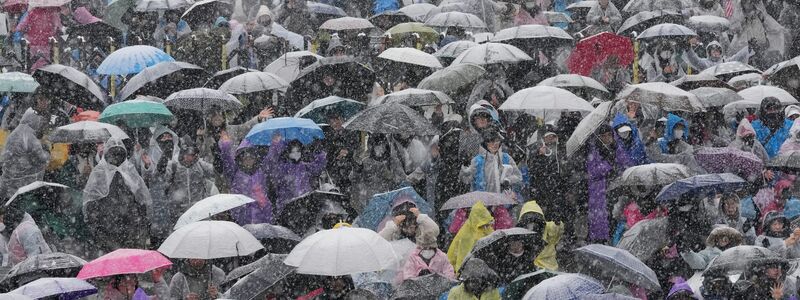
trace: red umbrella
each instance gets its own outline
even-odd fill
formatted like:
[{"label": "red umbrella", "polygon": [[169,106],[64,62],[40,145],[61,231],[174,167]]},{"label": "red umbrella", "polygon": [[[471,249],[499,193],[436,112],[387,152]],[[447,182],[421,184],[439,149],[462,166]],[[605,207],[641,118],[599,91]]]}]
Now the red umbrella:
[{"label": "red umbrella", "polygon": [[568,67],[571,72],[586,76],[589,76],[593,68],[597,65],[604,63],[607,58],[612,56],[616,56],[620,65],[625,66],[630,65],[634,57],[634,53],[632,43],[629,38],[608,32],[604,32],[583,39],[577,43],[575,49],[568,58]]},{"label": "red umbrella", "polygon": [[28,0],[8,0],[3,2],[2,6],[2,10],[5,12],[13,14],[21,13],[26,11],[27,9],[28,4]]}]

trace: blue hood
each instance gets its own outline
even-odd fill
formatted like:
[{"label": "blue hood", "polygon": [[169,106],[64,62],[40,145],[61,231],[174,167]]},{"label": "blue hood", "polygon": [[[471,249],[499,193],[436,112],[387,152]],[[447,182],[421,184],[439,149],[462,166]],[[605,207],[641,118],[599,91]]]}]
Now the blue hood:
[{"label": "blue hood", "polygon": [[682,137],[683,141],[688,140],[688,135],[689,125],[687,121],[680,117],[671,113],[669,113],[667,117],[667,121],[663,137],[659,140],[659,144],[661,149],[663,153],[667,153],[668,149],[667,144],[675,139],[674,134],[674,129],[677,124],[683,124],[685,129]]},{"label": "blue hood", "polygon": [[[612,126],[617,147],[617,163],[622,164],[625,168],[649,163],[644,145],[639,135],[638,128],[632,123],[630,121],[626,115],[617,112],[612,122]],[[632,139],[630,144],[625,143],[619,136],[616,130],[623,126],[629,126],[631,129],[631,137]]]}]

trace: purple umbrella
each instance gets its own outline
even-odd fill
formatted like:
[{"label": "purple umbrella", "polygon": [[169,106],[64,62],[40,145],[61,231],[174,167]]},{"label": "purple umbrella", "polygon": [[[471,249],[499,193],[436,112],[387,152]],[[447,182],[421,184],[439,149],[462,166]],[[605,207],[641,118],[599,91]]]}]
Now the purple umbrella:
[{"label": "purple umbrella", "polygon": [[54,296],[60,296],[57,298],[66,300],[79,299],[97,293],[97,288],[83,280],[75,278],[40,278],[21,287],[11,292],[13,293],[22,294],[36,299]]},{"label": "purple umbrella", "polygon": [[761,174],[764,164],[755,154],[737,149],[728,147],[723,147],[719,148],[705,148],[698,150],[695,154],[695,158],[698,164],[710,173],[732,173],[737,174],[749,180],[753,180]]},{"label": "purple umbrella", "polygon": [[503,194],[478,191],[475,191],[451,198],[443,204],[440,210],[449,210],[461,208],[467,208],[471,207],[476,203],[480,201],[484,203],[486,207],[502,205],[513,205],[518,204],[515,200]]}]

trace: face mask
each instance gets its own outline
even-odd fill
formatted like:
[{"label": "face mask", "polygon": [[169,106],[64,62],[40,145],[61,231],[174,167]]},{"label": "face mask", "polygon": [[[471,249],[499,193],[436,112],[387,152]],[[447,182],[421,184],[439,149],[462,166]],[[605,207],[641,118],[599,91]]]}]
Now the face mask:
[{"label": "face mask", "polygon": [[293,160],[296,161],[300,159],[301,157],[301,153],[298,149],[294,148],[293,148],[289,154],[288,157]]},{"label": "face mask", "polygon": [[515,257],[519,257],[523,255],[524,253],[524,251],[520,251],[522,252],[516,253],[510,252],[511,255]]},{"label": "face mask", "polygon": [[659,55],[662,59],[667,59],[671,58],[672,54],[672,52],[670,51],[661,51]]},{"label": "face mask", "polygon": [[620,137],[621,138],[625,140],[627,140],[630,136],[630,131],[625,131],[623,132],[618,132],[618,133]]},{"label": "face mask", "polygon": [[436,253],[435,250],[431,249],[420,250],[420,256],[423,258],[427,259],[431,259],[435,254]]},{"label": "face mask", "polygon": [[675,139],[679,139],[683,138],[684,134],[684,130],[682,129],[677,129],[679,130],[674,130],[674,137]]}]

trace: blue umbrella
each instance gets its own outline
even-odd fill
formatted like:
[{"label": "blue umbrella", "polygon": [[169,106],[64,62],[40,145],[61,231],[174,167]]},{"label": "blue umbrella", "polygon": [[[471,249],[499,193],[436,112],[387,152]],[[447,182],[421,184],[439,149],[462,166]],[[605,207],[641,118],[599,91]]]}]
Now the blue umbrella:
[{"label": "blue umbrella", "polygon": [[37,299],[55,296],[59,296],[58,299],[66,300],[79,299],[97,293],[97,288],[83,280],[75,278],[40,278],[14,290],[12,293],[21,294]]},{"label": "blue umbrella", "polygon": [[353,224],[358,227],[377,230],[382,221],[391,215],[392,205],[396,199],[400,199],[400,197],[405,197],[415,204],[422,214],[432,215],[433,210],[428,202],[424,199],[411,187],[405,187],[400,189],[379,194],[375,194],[370,200],[367,206]]},{"label": "blue umbrella", "polygon": [[574,254],[576,258],[588,265],[592,265],[597,269],[602,270],[620,280],[631,283],[646,289],[655,291],[661,289],[658,279],[654,271],[632,254],[624,249],[598,244],[592,244],[574,250]]},{"label": "blue umbrella", "polygon": [[524,295],[523,300],[577,300],[582,296],[590,294],[599,294],[604,292],[604,286],[596,280],[588,276],[580,274],[563,274],[545,280],[532,288]]},{"label": "blue umbrella", "polygon": [[347,120],[365,108],[365,104],[357,101],[336,96],[331,96],[324,98],[315,100],[297,112],[295,117],[300,117],[310,119],[318,124],[327,123],[327,118],[326,114],[330,112],[336,113],[345,120]]},{"label": "blue umbrella", "polygon": [[143,45],[137,45],[135,46],[130,46],[118,49],[106,57],[97,69],[98,74],[111,75],[122,75],[135,74],[140,72],[146,68],[162,62],[176,61],[172,57],[159,49],[151,46]]},{"label": "blue umbrella", "polygon": [[656,199],[659,202],[665,202],[677,200],[686,195],[702,195],[709,192],[730,192],[745,188],[747,181],[736,175],[729,173],[720,173],[718,174],[709,174],[699,175],[675,181],[675,182],[664,187],[657,196]]},{"label": "blue umbrella", "polygon": [[287,117],[273,118],[254,126],[244,139],[253,145],[270,145],[274,134],[279,133],[282,137],[284,141],[297,140],[304,144],[310,144],[315,138],[320,139],[325,138],[322,129],[310,119]]}]

